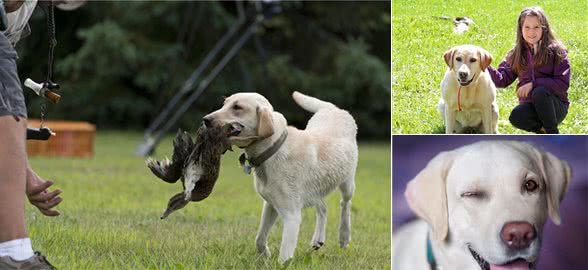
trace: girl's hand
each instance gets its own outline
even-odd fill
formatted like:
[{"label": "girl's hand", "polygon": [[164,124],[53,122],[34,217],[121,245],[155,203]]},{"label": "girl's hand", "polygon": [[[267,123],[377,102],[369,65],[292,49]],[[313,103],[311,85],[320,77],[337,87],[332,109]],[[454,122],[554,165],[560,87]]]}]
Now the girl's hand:
[{"label": "girl's hand", "polygon": [[532,89],[532,82],[530,82],[523,85],[517,89],[517,95],[519,98],[528,97]]},{"label": "girl's hand", "polygon": [[47,216],[57,216],[61,213],[53,208],[59,204],[63,200],[59,196],[62,191],[58,189],[50,192],[48,189],[54,183],[51,181],[45,181],[40,178],[36,173],[29,168],[27,172],[26,193],[30,203],[35,206],[39,209],[41,213]]}]

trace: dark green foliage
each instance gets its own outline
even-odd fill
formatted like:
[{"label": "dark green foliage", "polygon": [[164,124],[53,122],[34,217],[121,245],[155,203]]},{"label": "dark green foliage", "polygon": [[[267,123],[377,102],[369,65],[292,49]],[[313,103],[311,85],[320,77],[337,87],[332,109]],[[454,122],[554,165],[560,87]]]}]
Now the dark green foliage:
[{"label": "dark green foliage", "polygon": [[[57,41],[54,80],[61,84],[62,103],[49,107],[49,118],[87,120],[97,124],[99,128],[122,128],[143,129],[157,115],[190,75],[217,41],[238,18],[234,2],[146,2],[123,1],[119,2],[90,2],[80,9],[72,12],[56,11]],[[256,91],[266,96],[272,103],[293,125],[303,128],[309,115],[295,105],[290,95],[296,90],[330,101],[349,111],[357,118],[360,138],[386,138],[390,131],[390,2],[282,2],[282,13],[265,22],[255,35],[211,84],[181,120],[179,127],[194,129],[204,114],[218,107],[223,97],[238,91]],[[39,8],[31,20],[33,34],[18,44],[20,79],[30,77],[38,81],[44,79],[47,54],[47,43],[45,18]],[[30,117],[38,117],[40,99],[28,91],[27,98]],[[247,3],[246,9],[252,8],[253,4]]]}]

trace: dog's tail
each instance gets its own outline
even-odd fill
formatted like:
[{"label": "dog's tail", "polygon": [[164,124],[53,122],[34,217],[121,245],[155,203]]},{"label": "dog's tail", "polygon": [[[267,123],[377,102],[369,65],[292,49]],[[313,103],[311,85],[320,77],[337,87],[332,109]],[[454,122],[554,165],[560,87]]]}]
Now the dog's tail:
[{"label": "dog's tail", "polygon": [[315,113],[321,109],[328,108],[336,108],[336,106],[332,103],[320,100],[320,99],[309,96],[296,91],[294,91],[292,95],[293,98],[297,104],[307,111]]}]

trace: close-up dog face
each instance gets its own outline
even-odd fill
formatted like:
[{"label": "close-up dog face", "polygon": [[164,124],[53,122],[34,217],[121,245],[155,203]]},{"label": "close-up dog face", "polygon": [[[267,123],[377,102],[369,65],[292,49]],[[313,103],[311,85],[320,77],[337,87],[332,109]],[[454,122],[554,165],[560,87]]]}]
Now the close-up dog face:
[{"label": "close-up dog face", "polygon": [[267,99],[256,93],[237,93],[226,98],[221,108],[207,115],[203,119],[206,126],[223,126],[229,123],[236,123],[229,133],[229,138],[232,144],[241,147],[245,147],[258,140],[269,137],[274,133],[272,119],[273,108]]},{"label": "close-up dog face", "polygon": [[446,64],[454,74],[457,81],[461,86],[467,86],[479,77],[479,73],[484,71],[490,64],[492,60],[492,56],[485,50],[479,47],[471,45],[460,45],[452,48],[445,52],[444,57]]},{"label": "close-up dog face", "polygon": [[511,266],[517,265],[526,269],[536,262],[541,246],[541,234],[548,215],[555,223],[559,224],[559,203],[563,196],[570,178],[570,168],[565,162],[530,145],[516,142],[484,142],[468,146],[449,152],[443,152],[433,159],[427,166],[407,187],[407,198],[412,209],[430,224],[437,239],[447,241],[452,246],[468,254],[484,269],[484,265],[489,265],[490,269],[503,269],[497,267],[507,264]]}]

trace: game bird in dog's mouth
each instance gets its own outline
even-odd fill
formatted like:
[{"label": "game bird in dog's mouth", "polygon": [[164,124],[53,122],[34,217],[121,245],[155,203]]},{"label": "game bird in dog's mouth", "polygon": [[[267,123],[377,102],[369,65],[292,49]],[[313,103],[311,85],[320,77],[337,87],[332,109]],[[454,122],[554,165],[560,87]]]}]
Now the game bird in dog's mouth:
[{"label": "game bird in dog's mouth", "polygon": [[183,208],[191,201],[200,201],[208,197],[211,193],[219,175],[221,155],[232,148],[228,138],[241,131],[242,126],[237,123],[231,123],[218,127],[206,127],[203,125],[197,130],[195,141],[193,141],[190,135],[186,132],[179,130],[173,143],[173,151],[172,160],[167,159],[160,161],[150,158],[145,161],[150,170],[159,178],[168,183],[174,183],[181,179],[183,186],[183,192],[178,193],[170,198],[166,211],[162,214],[161,219],[165,218],[174,211]]}]

